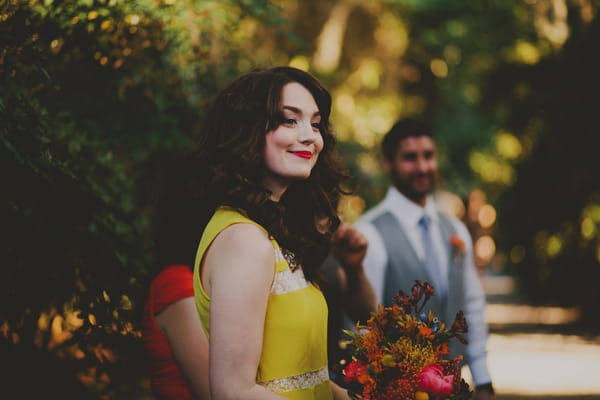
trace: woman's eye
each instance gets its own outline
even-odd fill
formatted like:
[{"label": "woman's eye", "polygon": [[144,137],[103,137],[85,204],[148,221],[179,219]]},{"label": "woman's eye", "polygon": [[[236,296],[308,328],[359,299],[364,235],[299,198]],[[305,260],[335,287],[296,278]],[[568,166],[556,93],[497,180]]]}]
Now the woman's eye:
[{"label": "woman's eye", "polygon": [[320,131],[322,126],[320,122],[315,122],[311,124],[311,125],[315,131]]},{"label": "woman's eye", "polygon": [[282,122],[284,125],[293,126],[297,125],[297,120],[292,118],[284,118],[282,121]]}]

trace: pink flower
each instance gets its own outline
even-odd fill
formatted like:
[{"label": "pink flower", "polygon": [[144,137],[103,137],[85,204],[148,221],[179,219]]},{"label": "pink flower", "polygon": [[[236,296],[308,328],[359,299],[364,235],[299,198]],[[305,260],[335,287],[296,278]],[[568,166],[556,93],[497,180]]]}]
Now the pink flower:
[{"label": "pink flower", "polygon": [[452,393],[453,385],[454,375],[443,376],[443,368],[438,364],[432,364],[422,369],[419,375],[420,385],[419,390],[426,392],[434,396],[446,396]]},{"label": "pink flower", "polygon": [[353,381],[358,379],[362,375],[366,374],[366,366],[362,362],[357,360],[353,360],[343,371],[343,372],[346,377],[347,381]]}]

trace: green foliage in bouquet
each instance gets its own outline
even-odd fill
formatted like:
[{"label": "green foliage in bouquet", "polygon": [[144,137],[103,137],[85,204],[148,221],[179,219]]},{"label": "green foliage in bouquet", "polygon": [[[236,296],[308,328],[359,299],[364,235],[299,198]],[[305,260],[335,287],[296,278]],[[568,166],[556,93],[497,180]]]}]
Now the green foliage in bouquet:
[{"label": "green foliage in bouquet", "polygon": [[376,400],[414,400],[469,399],[472,395],[468,385],[461,377],[460,356],[453,359],[443,359],[449,352],[448,342],[454,337],[463,343],[467,343],[462,334],[469,330],[462,311],[458,312],[452,325],[449,329],[432,310],[424,311],[424,306],[434,293],[434,289],[429,283],[416,280],[410,296],[401,291],[394,298],[394,304],[390,307],[379,306],[378,312],[373,314],[364,326],[358,326],[356,331],[345,331],[351,338],[350,343],[353,348],[353,359],[344,370],[350,395],[353,399]]}]

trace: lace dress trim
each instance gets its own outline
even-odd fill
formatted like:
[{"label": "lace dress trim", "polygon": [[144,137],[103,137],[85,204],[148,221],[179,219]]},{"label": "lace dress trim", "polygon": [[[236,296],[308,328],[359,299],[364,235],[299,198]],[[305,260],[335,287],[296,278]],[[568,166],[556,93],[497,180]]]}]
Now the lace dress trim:
[{"label": "lace dress trim", "polygon": [[275,393],[282,393],[291,391],[311,388],[329,380],[328,368],[326,367],[318,370],[299,375],[283,378],[267,381],[258,382],[258,384]]},{"label": "lace dress trim", "polygon": [[[305,288],[311,284],[306,281],[302,268],[298,268],[294,270],[285,270],[277,272],[271,289],[271,294],[282,294],[291,292]],[[277,249],[275,256],[276,261],[288,261],[280,249]]]}]

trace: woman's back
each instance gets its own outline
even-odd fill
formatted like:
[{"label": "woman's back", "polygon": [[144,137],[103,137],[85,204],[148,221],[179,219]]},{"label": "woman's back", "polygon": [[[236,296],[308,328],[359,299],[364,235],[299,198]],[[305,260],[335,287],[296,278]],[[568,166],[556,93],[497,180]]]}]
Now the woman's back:
[{"label": "woman's back", "polygon": [[[160,399],[192,400],[194,397],[191,389],[183,374],[181,367],[181,360],[177,360],[169,340],[174,340],[162,331],[157,316],[178,302],[190,298],[194,295],[192,282],[193,278],[192,272],[188,266],[180,265],[171,265],[162,270],[153,280],[143,309],[142,328],[143,342],[146,354],[153,393]],[[188,351],[195,348],[186,344]],[[197,372],[207,374],[206,370]]]}]

